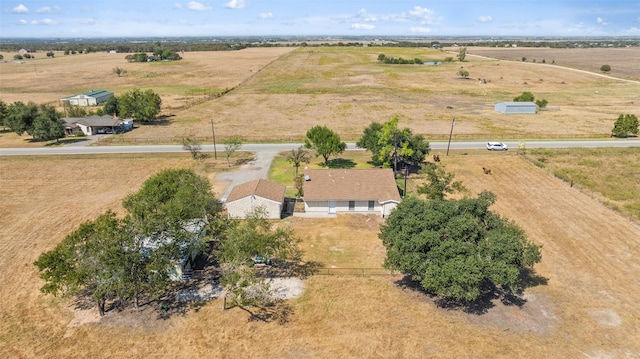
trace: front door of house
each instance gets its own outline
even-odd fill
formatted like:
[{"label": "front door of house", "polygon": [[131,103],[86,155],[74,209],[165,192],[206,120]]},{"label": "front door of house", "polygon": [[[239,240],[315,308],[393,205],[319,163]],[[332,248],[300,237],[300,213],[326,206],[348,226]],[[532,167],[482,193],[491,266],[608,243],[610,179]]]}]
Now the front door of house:
[{"label": "front door of house", "polygon": [[336,202],[334,201],[330,201],[329,204],[329,213],[331,214],[335,214],[336,212]]}]

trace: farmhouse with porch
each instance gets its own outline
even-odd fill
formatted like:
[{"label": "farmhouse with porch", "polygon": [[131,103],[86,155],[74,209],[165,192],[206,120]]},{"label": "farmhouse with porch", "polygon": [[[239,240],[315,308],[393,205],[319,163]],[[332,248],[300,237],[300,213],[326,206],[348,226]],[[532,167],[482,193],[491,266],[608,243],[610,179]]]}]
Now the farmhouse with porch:
[{"label": "farmhouse with porch", "polygon": [[332,215],[341,213],[376,214],[385,217],[397,206],[401,199],[392,169],[309,169],[305,170],[304,195],[305,214],[321,214]]},{"label": "farmhouse with porch", "polygon": [[91,89],[91,90],[85,93],[68,96],[60,99],[63,106],[95,106],[104,102],[105,102],[115,94],[109,91],[100,89],[96,90]]}]

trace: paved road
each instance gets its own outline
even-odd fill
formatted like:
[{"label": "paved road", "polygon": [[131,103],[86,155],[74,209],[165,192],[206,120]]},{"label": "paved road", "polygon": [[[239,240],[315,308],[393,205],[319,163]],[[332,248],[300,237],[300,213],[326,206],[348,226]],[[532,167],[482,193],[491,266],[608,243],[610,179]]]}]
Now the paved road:
[{"label": "paved road", "polygon": [[[233,187],[238,184],[261,178],[267,178],[269,168],[274,157],[277,153],[296,148],[301,144],[243,144],[242,150],[256,153],[255,159],[243,165],[235,171],[222,173],[216,177],[216,182],[229,182],[225,190],[221,195],[221,200],[225,201]],[[0,155],[68,155],[91,154],[148,153],[186,152],[181,145],[156,145],[152,146],[70,146],[54,148],[0,148]],[[640,147],[640,140],[601,140],[579,141],[534,141],[525,143],[526,148],[547,148],[604,147]],[[485,149],[486,142],[451,142],[450,149]],[[439,152],[447,149],[448,142],[430,142],[432,150]],[[202,149],[206,152],[213,152],[214,145],[203,145]],[[506,142],[510,148],[514,149],[518,148],[519,142]],[[357,149],[354,143],[348,143],[348,151]],[[223,146],[216,146],[217,151],[223,151]]]},{"label": "paved road", "polygon": [[[67,155],[92,154],[139,153],[185,152],[181,145],[148,145],[144,146],[88,146],[76,147],[70,146],[50,148],[0,148],[0,155]],[[524,142],[527,148],[568,148],[623,147],[640,147],[640,139],[613,139],[609,140],[581,140],[571,141],[567,140],[555,141],[536,141]],[[300,144],[244,144],[241,150],[255,152],[279,152],[297,148]],[[484,149],[487,142],[451,142],[451,149]],[[446,150],[448,142],[430,142],[431,150]],[[213,145],[202,145],[203,152],[213,152]],[[519,142],[506,141],[510,148],[517,149]],[[347,150],[353,150],[357,148],[354,143],[348,143]],[[219,144],[216,148],[219,153],[225,149]]]}]

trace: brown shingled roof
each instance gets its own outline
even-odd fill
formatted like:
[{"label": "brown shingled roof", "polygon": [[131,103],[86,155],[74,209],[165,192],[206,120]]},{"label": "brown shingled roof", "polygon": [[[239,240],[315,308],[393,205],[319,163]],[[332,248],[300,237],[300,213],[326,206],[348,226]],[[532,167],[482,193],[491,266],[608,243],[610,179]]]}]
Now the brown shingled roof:
[{"label": "brown shingled roof", "polygon": [[304,198],[306,201],[329,200],[376,200],[379,202],[393,201],[400,202],[401,198],[391,169],[307,169],[304,174],[311,179],[304,182]]},{"label": "brown shingled roof", "polygon": [[282,185],[263,179],[258,179],[238,185],[233,188],[226,201],[228,203],[248,196],[253,195],[279,202],[283,202],[286,187]]}]

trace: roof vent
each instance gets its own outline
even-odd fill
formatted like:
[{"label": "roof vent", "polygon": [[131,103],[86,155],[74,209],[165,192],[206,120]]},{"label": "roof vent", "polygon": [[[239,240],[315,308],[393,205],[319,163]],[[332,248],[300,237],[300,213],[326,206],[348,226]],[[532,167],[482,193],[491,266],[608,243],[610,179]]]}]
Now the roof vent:
[{"label": "roof vent", "polygon": [[311,179],[309,175],[304,175],[304,180],[306,181],[310,181]]}]

